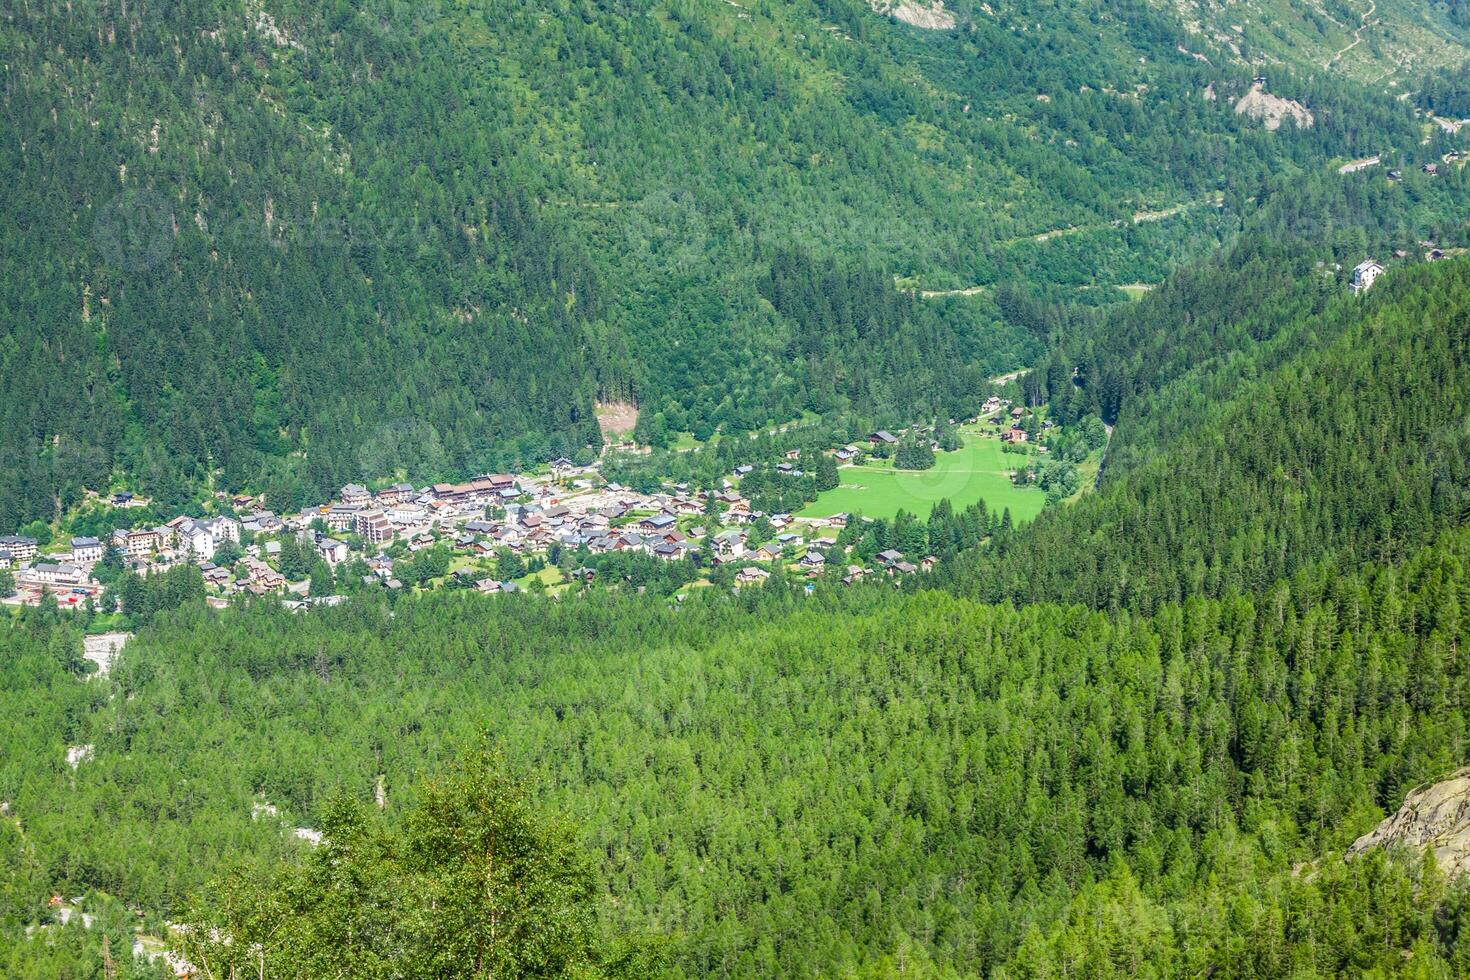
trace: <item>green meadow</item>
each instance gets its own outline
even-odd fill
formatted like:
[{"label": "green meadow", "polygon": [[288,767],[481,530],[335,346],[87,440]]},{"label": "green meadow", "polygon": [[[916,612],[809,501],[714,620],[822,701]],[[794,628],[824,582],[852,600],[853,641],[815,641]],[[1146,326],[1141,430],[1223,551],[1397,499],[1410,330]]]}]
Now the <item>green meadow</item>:
[{"label": "green meadow", "polygon": [[1009,473],[1024,464],[1026,457],[1004,452],[999,438],[979,435],[974,429],[964,431],[965,446],[957,452],[936,454],[936,467],[926,471],[896,471],[886,462],[839,469],[840,486],[823,494],[798,514],[804,517],[822,517],[844,512],[879,518],[892,518],[900,509],[925,517],[939,500],[948,498],[957,510],[982,499],[993,512],[1009,508],[1014,522],[1031,521],[1043,508],[1046,496],[1039,489],[1016,487],[1010,480]]}]

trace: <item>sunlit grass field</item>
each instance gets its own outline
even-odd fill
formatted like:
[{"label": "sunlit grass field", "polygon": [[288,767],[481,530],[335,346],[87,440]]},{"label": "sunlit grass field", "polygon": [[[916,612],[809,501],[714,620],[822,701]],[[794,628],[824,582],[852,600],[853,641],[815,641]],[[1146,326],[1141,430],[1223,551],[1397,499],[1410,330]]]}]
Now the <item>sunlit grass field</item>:
[{"label": "sunlit grass field", "polygon": [[840,486],[823,494],[798,514],[803,517],[822,517],[843,512],[878,518],[890,518],[902,510],[926,517],[936,502],[947,497],[958,510],[982,499],[993,512],[1009,508],[1014,522],[1030,521],[1042,510],[1046,495],[1035,487],[1017,487],[1010,481],[1010,472],[1024,465],[1028,457],[1002,451],[1002,443],[996,437],[979,435],[977,429],[964,430],[965,445],[956,452],[936,454],[936,465],[928,471],[896,471],[886,462],[839,469]]}]

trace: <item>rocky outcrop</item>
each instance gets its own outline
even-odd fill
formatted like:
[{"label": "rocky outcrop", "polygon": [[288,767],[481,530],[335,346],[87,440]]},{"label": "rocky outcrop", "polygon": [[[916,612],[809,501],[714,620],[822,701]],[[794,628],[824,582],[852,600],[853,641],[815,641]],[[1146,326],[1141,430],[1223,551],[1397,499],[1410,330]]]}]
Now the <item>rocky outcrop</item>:
[{"label": "rocky outcrop", "polygon": [[934,0],[927,2],[920,0],[869,0],[869,4],[877,13],[890,15],[898,20],[916,27],[934,30],[945,30],[955,27],[956,17],[945,8],[943,0]]},{"label": "rocky outcrop", "polygon": [[1300,103],[1267,93],[1261,84],[1257,83],[1235,104],[1234,112],[1262,122],[1268,131],[1276,131],[1288,117],[1300,128],[1310,128],[1315,122],[1311,112]]},{"label": "rocky outcrop", "polygon": [[116,656],[131,638],[133,634],[125,632],[113,632],[84,637],[84,658],[96,664],[98,668],[97,676],[106,677]]},{"label": "rocky outcrop", "polygon": [[1459,770],[1440,782],[1418,788],[1410,792],[1397,812],[1383,821],[1371,832],[1361,837],[1349,848],[1347,856],[1351,858],[1372,848],[1403,846],[1418,851],[1430,846],[1440,868],[1448,875],[1456,876],[1470,869],[1470,766]]}]

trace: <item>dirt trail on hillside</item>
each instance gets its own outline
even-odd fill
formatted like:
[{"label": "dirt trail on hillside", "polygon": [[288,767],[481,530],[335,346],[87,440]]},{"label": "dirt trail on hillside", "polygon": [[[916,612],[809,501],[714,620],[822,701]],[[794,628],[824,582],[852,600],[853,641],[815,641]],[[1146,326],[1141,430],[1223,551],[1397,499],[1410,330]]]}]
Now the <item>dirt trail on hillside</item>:
[{"label": "dirt trail on hillside", "polygon": [[[1119,219],[1064,227],[1033,234],[1023,235],[994,242],[995,247],[1006,248],[1026,242],[1043,243],[1064,237],[1111,228],[1124,228],[1130,221],[1134,225],[1165,220],[1203,206],[1220,207],[1220,200],[1215,194],[1205,196],[1156,209],[1141,209],[1133,213],[1130,219]],[[959,296],[964,297],[978,295],[989,287],[977,284],[972,286],[952,289],[915,289],[907,284],[897,287],[902,291],[914,291],[921,298],[926,299]]]},{"label": "dirt trail on hillside", "polygon": [[1353,40],[1346,46],[1337,52],[1323,64],[1323,69],[1330,69],[1341,57],[1361,43],[1364,31],[1370,26],[1370,20],[1376,12],[1376,0],[1369,0],[1369,7],[1361,16],[1360,25],[1354,32]]}]

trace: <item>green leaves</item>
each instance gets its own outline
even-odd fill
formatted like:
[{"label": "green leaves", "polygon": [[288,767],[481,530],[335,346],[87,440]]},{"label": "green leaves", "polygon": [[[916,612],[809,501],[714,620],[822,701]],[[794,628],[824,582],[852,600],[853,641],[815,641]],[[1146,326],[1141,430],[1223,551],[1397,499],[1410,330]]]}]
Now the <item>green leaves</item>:
[{"label": "green leaves", "polygon": [[263,871],[236,870],[215,883],[194,905],[182,934],[184,956],[214,976],[327,977],[382,978],[557,977],[599,974],[606,955],[625,963],[635,957],[624,947],[609,955],[597,923],[598,888],[591,864],[578,852],[566,827],[536,815],[498,757],[481,750],[456,761],[447,772],[424,783],[405,819],[393,822],[359,804],[339,796],[324,808],[321,844],[299,862]]}]

